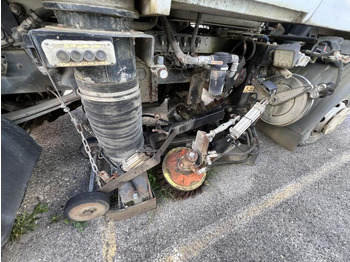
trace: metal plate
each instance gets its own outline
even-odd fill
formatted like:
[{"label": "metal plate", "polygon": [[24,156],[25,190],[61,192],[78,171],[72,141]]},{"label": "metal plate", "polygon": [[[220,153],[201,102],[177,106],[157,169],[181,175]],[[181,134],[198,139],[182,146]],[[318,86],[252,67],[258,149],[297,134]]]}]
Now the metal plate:
[{"label": "metal plate", "polygon": [[107,214],[108,218],[119,221],[127,219],[150,211],[151,210],[156,208],[156,197],[152,199],[141,203],[140,204],[129,207],[128,208],[115,211],[108,211]]},{"label": "metal plate", "polygon": [[50,66],[41,45],[46,39],[66,40],[87,41],[108,41],[113,42],[113,38],[132,38],[136,39],[135,44],[136,48],[135,49],[137,57],[144,61],[150,67],[154,65],[153,59],[154,51],[154,39],[152,35],[145,34],[142,32],[135,31],[127,32],[101,31],[97,30],[83,30],[63,28],[49,26],[44,28],[36,29],[30,31],[29,34],[44,64]]},{"label": "metal plate", "polygon": [[1,76],[1,95],[12,94],[24,93],[47,92],[46,88],[51,85],[49,78],[41,73],[24,50],[20,49],[5,49],[0,52],[3,60],[7,61],[7,70],[6,75]]},{"label": "metal plate", "polygon": [[[40,44],[48,61],[51,66],[56,67],[66,67],[89,66],[95,66],[112,65],[116,63],[116,58],[113,45],[111,41],[93,41],[71,40],[62,40],[46,39]],[[60,60],[58,56],[59,52],[67,55],[68,61],[64,61]],[[81,57],[80,61],[73,61],[73,56],[72,58],[74,52],[78,53]],[[91,59],[85,58],[85,55],[88,51],[91,55]],[[104,59],[98,60],[98,54],[104,54]]]}]

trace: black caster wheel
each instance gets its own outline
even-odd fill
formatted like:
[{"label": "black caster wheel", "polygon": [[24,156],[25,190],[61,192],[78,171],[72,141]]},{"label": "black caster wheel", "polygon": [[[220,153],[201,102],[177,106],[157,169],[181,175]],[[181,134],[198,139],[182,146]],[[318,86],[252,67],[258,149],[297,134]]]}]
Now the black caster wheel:
[{"label": "black caster wheel", "polygon": [[[96,154],[96,152],[98,148],[98,140],[94,137],[89,137],[85,140],[87,140],[89,147],[90,145],[91,153],[92,155]],[[82,143],[79,149],[80,154],[84,157],[84,158],[89,159],[89,158],[84,148],[84,146]]]},{"label": "black caster wheel", "polygon": [[69,199],[64,209],[64,216],[70,220],[79,222],[84,221],[88,221],[102,216],[108,211],[110,206],[110,202],[109,198],[105,193],[99,192],[84,192],[73,197]]}]

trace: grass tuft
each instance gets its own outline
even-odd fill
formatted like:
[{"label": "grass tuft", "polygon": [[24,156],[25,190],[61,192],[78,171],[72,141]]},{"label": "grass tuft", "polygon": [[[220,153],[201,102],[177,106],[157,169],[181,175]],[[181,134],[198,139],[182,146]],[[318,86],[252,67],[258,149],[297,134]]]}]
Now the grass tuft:
[{"label": "grass tuft", "polygon": [[25,212],[21,214],[17,215],[11,232],[10,239],[12,241],[18,240],[22,235],[34,230],[35,229],[37,225],[36,221],[41,218],[37,215],[44,213],[48,211],[48,205],[46,204],[38,203],[34,208],[34,209],[31,213]]},{"label": "grass tuft", "polygon": [[218,173],[214,170],[216,169],[208,169],[210,170],[206,171],[206,179],[204,183],[205,186],[208,186],[213,184],[212,182],[217,174]]},{"label": "grass tuft", "polygon": [[150,183],[152,189],[156,196],[158,200],[161,200],[166,199],[164,200],[170,199],[175,200],[175,198],[173,194],[172,193],[172,189],[168,187],[164,187],[164,185],[161,185],[160,181],[157,175],[155,170],[156,167],[149,170],[148,171],[148,176]]},{"label": "grass tuft", "polygon": [[51,224],[56,223],[62,220],[63,216],[62,214],[54,214],[51,218]]},{"label": "grass tuft", "polygon": [[88,222],[84,222],[70,221],[69,219],[65,219],[64,222],[65,224],[69,225],[69,224],[73,226],[79,233],[82,233],[88,225]]}]

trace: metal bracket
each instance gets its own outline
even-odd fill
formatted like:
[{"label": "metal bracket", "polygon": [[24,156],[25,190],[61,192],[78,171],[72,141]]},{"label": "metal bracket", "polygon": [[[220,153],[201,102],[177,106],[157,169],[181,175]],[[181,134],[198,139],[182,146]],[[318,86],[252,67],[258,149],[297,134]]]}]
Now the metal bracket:
[{"label": "metal bracket", "polygon": [[131,38],[135,39],[135,44],[140,47],[136,49],[136,55],[142,60],[150,67],[154,67],[154,61],[153,57],[154,53],[154,39],[152,35],[145,34],[142,32],[135,31],[125,32],[103,31],[97,30],[81,30],[66,28],[57,27],[51,26],[46,26],[48,27],[37,29],[31,30],[29,34],[35,47],[43,63],[47,67],[52,67],[48,61],[43,50],[41,46],[43,41],[47,39],[66,40],[80,40],[103,41],[111,41],[115,38]]},{"label": "metal bracket", "polygon": [[160,163],[162,154],[165,152],[169,145],[175,137],[179,134],[184,133],[189,131],[200,127],[208,123],[220,120],[222,120],[224,116],[224,110],[220,110],[209,115],[202,117],[189,120],[174,124],[171,128],[169,135],[161,147],[156,153],[153,157],[144,162],[143,164],[133,168],[124,174],[117,178],[109,182],[103,186],[98,191],[107,193],[111,192],[126,182],[127,182]]},{"label": "metal bracket", "polygon": [[282,92],[270,95],[269,104],[274,105],[278,105],[286,102],[307,92],[308,92],[311,99],[314,99],[319,97],[320,96],[320,92],[326,89],[328,85],[324,84],[318,84],[320,85],[305,86],[297,88]]},{"label": "metal bracket", "polygon": [[153,198],[149,200],[133,206],[131,206],[127,208],[114,211],[111,210],[107,212],[107,214],[108,218],[119,221],[128,219],[129,218],[148,212],[151,210],[156,208],[156,198]]}]

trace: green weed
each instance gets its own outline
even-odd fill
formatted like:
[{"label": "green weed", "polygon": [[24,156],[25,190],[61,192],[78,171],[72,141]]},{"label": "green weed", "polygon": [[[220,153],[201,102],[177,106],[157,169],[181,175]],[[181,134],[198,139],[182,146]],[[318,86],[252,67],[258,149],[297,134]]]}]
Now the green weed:
[{"label": "green weed", "polygon": [[30,231],[33,231],[37,225],[36,221],[41,218],[37,215],[44,213],[48,211],[48,205],[46,204],[38,203],[34,208],[34,209],[31,213],[25,212],[21,214],[17,215],[17,216],[14,223],[10,237],[10,240],[13,241],[18,239],[24,234],[25,234]]},{"label": "green weed", "polygon": [[80,233],[82,233],[88,225],[88,222],[84,222],[70,221],[69,219],[65,219],[64,222],[67,225],[71,225]]},{"label": "green weed", "polygon": [[56,223],[60,221],[63,217],[63,215],[61,214],[54,214],[51,218],[51,223]]},{"label": "green weed", "polygon": [[174,200],[175,198],[173,194],[172,193],[172,189],[168,184],[167,186],[161,185],[159,179],[155,173],[154,169],[150,169],[148,172],[148,176],[150,183],[152,189],[158,200],[158,201],[164,199],[170,199]]}]

